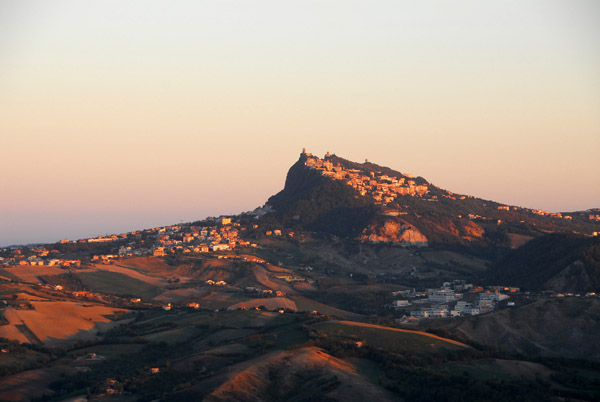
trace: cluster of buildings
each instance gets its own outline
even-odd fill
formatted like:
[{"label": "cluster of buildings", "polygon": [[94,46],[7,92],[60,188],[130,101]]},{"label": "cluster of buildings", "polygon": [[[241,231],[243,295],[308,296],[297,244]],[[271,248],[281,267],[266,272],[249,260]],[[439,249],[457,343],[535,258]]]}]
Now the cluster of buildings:
[{"label": "cluster of buildings", "polygon": [[338,163],[335,164],[329,160],[330,155],[328,152],[323,160],[303,151],[303,154],[306,155],[305,166],[318,171],[324,176],[328,177],[335,180],[341,180],[359,192],[363,196],[370,194],[376,202],[386,204],[395,200],[399,195],[422,196],[430,190],[426,184],[419,185],[409,176],[405,175],[399,178],[386,175],[380,172],[367,172],[357,169],[347,169],[343,167]]},{"label": "cluster of buildings", "polygon": [[[410,311],[410,316],[420,318],[437,318],[477,315],[495,310],[499,302],[508,299],[511,294],[519,293],[521,289],[514,287],[489,286],[485,290],[479,286],[475,287],[460,280],[444,283],[442,287],[419,292],[412,290],[393,292],[393,296],[401,296],[407,298],[395,300],[392,304],[396,309],[410,306],[414,304],[427,304],[428,306]],[[471,296],[466,297],[469,301],[465,299],[465,291]],[[508,301],[509,306],[515,304]]]},{"label": "cluster of buildings", "polygon": [[[278,229],[273,229],[275,230],[269,230],[265,232],[265,235],[268,236],[273,236],[280,237],[283,235],[282,230]],[[290,231],[288,233],[287,231],[287,236],[292,237],[294,237],[295,233],[296,232]]]},{"label": "cluster of buildings", "polygon": [[205,283],[210,286],[225,286],[227,285],[226,281],[221,280],[215,281],[211,279],[205,281]]},{"label": "cluster of buildings", "polygon": [[538,209],[534,209],[530,211],[537,215],[543,216],[547,216],[556,218],[560,218],[570,220],[572,220],[572,216],[566,215],[563,216],[561,213],[552,213],[548,211]]},{"label": "cluster of buildings", "polygon": [[[215,224],[204,226],[185,226],[175,225],[160,227],[120,234],[116,234],[76,240],[61,240],[60,244],[105,243],[115,243],[110,253],[96,254],[91,256],[91,262],[108,264],[117,258],[147,256],[165,256],[176,252],[189,253],[196,253],[231,250],[241,247],[257,247],[257,245],[241,238],[239,233],[247,229],[234,221],[229,217],[220,217],[213,220]],[[14,247],[5,251],[0,258],[0,266],[31,265],[66,267],[79,267],[82,263],[82,259],[74,259],[58,258],[62,255],[59,250],[50,250],[44,247],[34,248]],[[259,226],[254,224],[255,229]]]},{"label": "cluster of buildings", "polygon": [[29,249],[28,254],[24,254],[22,250],[18,248],[11,250],[11,255],[7,257],[0,257],[0,266],[14,266],[18,265],[39,266],[71,267],[77,267],[81,266],[81,260],[75,259],[70,259],[58,258],[59,252],[58,250],[49,250],[43,247]]},{"label": "cluster of buildings", "polygon": [[283,280],[289,283],[292,282],[305,282],[310,281],[303,277],[297,276],[298,275],[286,274],[278,274],[276,275],[272,275],[272,277],[276,279]]},{"label": "cluster of buildings", "polygon": [[220,218],[214,226],[189,227],[184,231],[179,230],[174,232],[168,231],[162,231],[157,234],[157,239],[153,251],[153,256],[164,256],[179,250],[184,253],[203,253],[213,251],[219,251],[232,250],[238,247],[257,247],[257,245],[249,242],[240,238],[240,232],[246,228],[241,228],[239,223],[232,222],[232,218]]},{"label": "cluster of buildings", "polygon": [[255,287],[246,287],[243,292],[247,295],[255,297],[281,297],[285,296],[285,292],[278,290],[274,291],[269,289],[263,289]]},{"label": "cluster of buildings", "polygon": [[[446,198],[454,200],[460,199],[458,200],[464,200],[468,198],[473,198],[472,196],[466,195],[457,195],[451,192],[446,190],[446,193],[441,195],[445,198]],[[438,198],[434,196],[433,199]]]}]

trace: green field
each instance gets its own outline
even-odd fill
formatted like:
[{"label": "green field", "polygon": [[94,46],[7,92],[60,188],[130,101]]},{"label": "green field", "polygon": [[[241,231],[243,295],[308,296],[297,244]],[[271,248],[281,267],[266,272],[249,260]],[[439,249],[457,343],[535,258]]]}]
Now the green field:
[{"label": "green field", "polygon": [[357,320],[363,317],[359,314],[350,312],[332,307],[325,304],[319,303],[309,299],[302,297],[293,297],[292,299],[296,304],[298,311],[302,311],[311,312],[315,309],[318,313],[345,319]]},{"label": "green field", "polygon": [[93,291],[119,295],[127,295],[136,296],[148,300],[158,295],[163,291],[159,288],[123,274],[105,271],[95,271],[93,272],[86,272],[78,274],[84,284]]},{"label": "green field", "polygon": [[43,353],[35,351],[6,342],[0,342],[1,348],[7,352],[0,353],[0,372],[4,369],[11,366],[26,367],[44,355]]},{"label": "green field", "polygon": [[116,358],[123,355],[138,353],[146,345],[140,344],[103,344],[99,345],[96,345],[74,350],[69,353],[72,356],[84,354],[95,353],[99,356],[109,359]]},{"label": "green field", "polygon": [[12,280],[13,281],[17,282],[21,282],[21,279],[19,278],[15,275],[8,271],[4,269],[0,269],[0,276],[2,276]]},{"label": "green field", "polygon": [[496,379],[507,380],[518,378],[518,374],[512,374],[502,370],[499,365],[495,363],[495,359],[483,359],[467,362],[453,362],[445,366],[445,369],[449,372],[456,375],[467,373],[471,376],[484,380]]},{"label": "green field", "polygon": [[316,331],[329,335],[333,335],[358,341],[364,341],[368,345],[373,347],[380,348],[393,352],[413,352],[419,354],[427,354],[441,351],[445,351],[461,349],[465,347],[440,338],[432,337],[424,333],[395,331],[394,328],[388,328],[372,327],[348,324],[334,321],[328,321],[316,324],[312,326]]},{"label": "green field", "polygon": [[487,261],[482,259],[449,251],[426,251],[421,254],[427,261],[442,265],[457,265],[466,267],[478,271],[485,271],[487,268]]}]

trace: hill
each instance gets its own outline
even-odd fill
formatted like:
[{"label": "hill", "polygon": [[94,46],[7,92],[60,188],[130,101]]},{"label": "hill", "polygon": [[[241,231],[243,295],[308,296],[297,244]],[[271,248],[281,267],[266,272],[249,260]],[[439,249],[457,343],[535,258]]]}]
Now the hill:
[{"label": "hill", "polygon": [[340,236],[351,237],[356,235],[376,216],[378,208],[368,199],[357,196],[354,189],[339,181],[332,181],[315,170],[305,167],[309,157],[303,153],[300,158],[288,171],[284,189],[268,199],[267,204],[275,210],[277,219],[283,224],[288,227],[300,226],[306,230],[326,232]]},{"label": "hill", "polygon": [[558,214],[506,205],[438,188],[426,179],[367,162],[357,163],[330,154],[321,159],[304,151],[288,172],[284,188],[255,212],[54,244],[0,250],[0,337],[0,398],[4,400],[66,400],[88,394],[91,400],[362,400],[372,396],[382,400],[505,400],[514,399],[547,401],[557,399],[598,400],[600,393],[599,341],[600,301],[593,293],[560,297],[556,293],[596,291],[600,288],[600,239],[588,235],[600,229],[598,210]]},{"label": "hill", "polygon": [[586,237],[562,234],[551,234],[536,238],[510,253],[493,265],[490,274],[490,282],[499,283],[511,283],[529,290],[553,290],[557,292],[578,292],[595,291],[600,289],[600,237]]},{"label": "hill", "polygon": [[[193,388],[180,394],[181,400],[190,400],[195,396],[205,394],[204,400],[211,401],[284,400],[291,401],[320,400],[336,401],[361,400],[374,397],[382,401],[392,401],[396,399],[392,393],[373,383],[359,371],[356,365],[334,357],[315,347],[309,347],[288,351],[277,351],[231,367],[226,374],[204,382]],[[215,382],[223,382],[215,388]]]},{"label": "hill", "polygon": [[600,360],[600,301],[594,298],[569,298],[544,299],[524,304],[516,308],[503,310],[490,314],[472,317],[466,317],[455,320],[440,320],[420,323],[426,328],[444,328],[464,339],[484,345],[529,355],[535,355]]},{"label": "hill", "polygon": [[549,232],[590,234],[599,231],[600,227],[594,215],[581,212],[569,214],[555,213],[506,205],[468,195],[456,194],[433,185],[424,178],[411,176],[389,168],[368,162],[358,163],[328,154],[322,159],[302,151],[298,161],[289,169],[283,190],[268,199],[266,205],[274,210],[272,217],[285,226],[358,239],[364,242],[385,242],[422,245],[434,243],[508,247],[520,245],[527,240]]}]

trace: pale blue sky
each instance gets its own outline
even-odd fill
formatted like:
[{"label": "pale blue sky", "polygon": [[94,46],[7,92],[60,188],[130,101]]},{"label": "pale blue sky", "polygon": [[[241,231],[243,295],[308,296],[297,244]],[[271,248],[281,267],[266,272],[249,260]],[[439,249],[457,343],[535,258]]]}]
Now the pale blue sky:
[{"label": "pale blue sky", "polygon": [[0,1],[0,189],[0,245],[74,238],[159,225],[252,209],[282,188],[287,170],[303,147],[320,155],[329,150],[349,159],[371,161],[423,176],[440,187],[510,204],[561,211],[600,207],[600,42],[600,2],[594,1],[325,1]]}]

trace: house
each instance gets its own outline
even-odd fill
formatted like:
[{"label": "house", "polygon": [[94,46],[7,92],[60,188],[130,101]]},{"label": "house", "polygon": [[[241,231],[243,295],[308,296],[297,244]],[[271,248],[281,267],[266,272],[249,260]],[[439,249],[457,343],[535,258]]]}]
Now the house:
[{"label": "house", "polygon": [[468,307],[470,308],[465,308],[461,313],[461,315],[479,315],[480,313],[480,311],[478,307]]},{"label": "house", "polygon": [[501,301],[509,298],[509,296],[505,294],[499,293],[498,291],[492,292],[486,291],[488,292],[482,293],[479,296],[480,301],[482,300],[486,300]]},{"label": "house", "polygon": [[215,244],[211,245],[211,250],[214,251],[220,251],[229,250],[229,244],[224,244],[218,243],[220,244]]},{"label": "house", "polygon": [[454,292],[453,290],[443,288],[441,289],[432,290],[428,292],[428,300],[433,303],[445,303],[453,301],[463,297],[462,295]]},{"label": "house", "polygon": [[495,301],[492,299],[480,299],[479,302],[479,306],[478,304],[481,313],[490,312],[488,311],[494,310],[495,306]]},{"label": "house", "polygon": [[419,310],[411,311],[410,314],[411,317],[428,318],[429,316],[429,311],[425,309],[423,309]]}]

